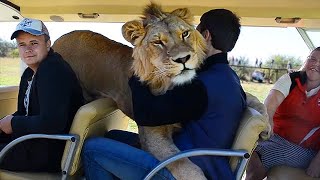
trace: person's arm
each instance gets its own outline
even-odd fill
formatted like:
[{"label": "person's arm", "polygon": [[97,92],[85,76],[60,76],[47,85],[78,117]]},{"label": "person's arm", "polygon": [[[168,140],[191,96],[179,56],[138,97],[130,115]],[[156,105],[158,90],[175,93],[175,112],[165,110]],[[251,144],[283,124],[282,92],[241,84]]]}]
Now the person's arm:
[{"label": "person's arm", "polygon": [[309,165],[309,166],[306,171],[307,175],[308,175],[314,178],[319,178],[320,176],[320,150],[315,157],[314,157]]},{"label": "person's arm", "polygon": [[13,116],[17,116],[20,115],[22,116],[26,114],[26,110],[24,106],[24,97],[25,91],[27,87],[27,82],[30,77],[32,77],[33,71],[29,68],[27,68],[21,77],[19,87],[18,100],[17,107],[17,111],[12,114],[13,115],[8,115],[0,119],[0,132],[3,132],[7,134],[12,134],[12,127],[11,123]]},{"label": "person's arm", "polygon": [[24,102],[25,92],[27,88],[28,80],[30,80],[33,74],[33,71],[29,68],[27,68],[24,72],[22,76],[21,77],[19,87],[18,99],[17,110],[16,112],[11,115],[15,116],[20,115],[24,115],[26,114],[26,110],[24,106]]},{"label": "person's arm", "polygon": [[278,107],[288,95],[289,93],[290,88],[291,84],[291,79],[289,75],[290,74],[285,74],[279,78],[276,82],[274,86],[273,86],[264,102],[265,107],[266,105],[268,115],[269,117],[269,122],[271,126],[271,132],[269,133],[273,134],[273,117],[275,112]]},{"label": "person's arm", "polygon": [[279,106],[283,101],[285,98],[285,97],[280,91],[273,89],[271,89],[267,97],[264,102],[265,105],[267,109],[267,111],[269,118],[269,122],[271,126],[271,134],[273,134],[273,117],[275,113],[275,112]]},{"label": "person's arm", "polygon": [[137,77],[132,77],[129,82],[130,87],[132,92],[132,96],[134,115],[134,119],[138,125],[145,126],[156,126],[175,123],[182,122],[199,119],[205,111],[207,107],[207,96],[206,89],[201,81],[194,80],[192,83],[181,86],[178,86],[162,95],[154,96],[149,89],[145,84],[141,83]]},{"label": "person's arm", "polygon": [[68,112],[70,109],[70,98],[72,91],[71,89],[73,82],[70,81],[69,75],[62,66],[53,61],[45,62],[38,70],[37,75],[37,79],[34,85],[37,86],[37,93],[40,111],[40,115],[30,116],[14,116],[12,120],[12,127],[13,133],[15,137],[33,133],[45,133],[49,134],[58,133],[63,133],[64,128],[65,129],[68,122]]}]

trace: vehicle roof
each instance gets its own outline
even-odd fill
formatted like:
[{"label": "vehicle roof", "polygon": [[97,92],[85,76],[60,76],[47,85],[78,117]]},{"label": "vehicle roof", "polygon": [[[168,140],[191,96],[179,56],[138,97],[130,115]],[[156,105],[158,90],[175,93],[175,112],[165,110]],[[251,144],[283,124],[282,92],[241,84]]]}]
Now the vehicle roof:
[{"label": "vehicle roof", "polygon": [[[234,11],[237,15],[241,17],[241,24],[251,26],[268,26],[320,28],[320,0],[200,0],[152,0],[154,2],[162,5],[164,10],[169,11],[183,7],[188,7],[195,16],[195,24],[199,23],[199,17],[205,12],[211,9],[218,8],[225,8]],[[41,19],[44,21],[54,21],[77,22],[81,21],[98,22],[125,22],[139,17],[145,5],[149,4],[150,0],[62,0],[34,0],[30,1],[22,0],[0,0],[0,21],[20,21],[11,17],[15,14],[18,17],[28,17]],[[278,23],[275,21],[276,17],[289,18],[301,18],[297,23]],[[84,17],[80,17],[78,13],[83,13]]]}]

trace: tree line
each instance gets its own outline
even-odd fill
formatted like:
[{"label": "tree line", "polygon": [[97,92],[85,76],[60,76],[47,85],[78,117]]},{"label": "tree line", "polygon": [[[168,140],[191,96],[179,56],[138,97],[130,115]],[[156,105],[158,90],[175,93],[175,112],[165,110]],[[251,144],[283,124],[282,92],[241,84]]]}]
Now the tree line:
[{"label": "tree line", "polygon": [[[269,67],[277,69],[283,69],[287,68],[288,63],[290,63],[292,67],[292,69],[298,69],[302,66],[303,62],[300,58],[292,57],[294,56],[280,55],[272,55],[263,63],[262,67]],[[0,38],[0,57],[19,57],[16,41],[6,41]],[[237,65],[248,66],[250,60],[246,57],[242,57],[242,56],[231,60],[233,61],[229,63],[232,65]],[[234,64],[236,60],[237,64]],[[242,62],[239,64],[237,63]]]},{"label": "tree line", "polygon": [[293,56],[283,55],[272,55],[262,63],[261,64],[256,62],[254,66],[250,65],[249,64],[249,59],[246,57],[242,57],[244,56],[229,59],[229,62],[232,67],[235,71],[241,80],[247,81],[251,79],[252,73],[257,70],[263,73],[264,74],[264,78],[268,79],[269,82],[274,82],[282,75],[290,70],[296,70],[300,69],[303,64],[303,60],[299,58]]},{"label": "tree line", "polygon": [[0,38],[0,57],[12,57],[14,58],[19,56],[16,42],[14,41],[11,42],[7,41],[4,40]]}]

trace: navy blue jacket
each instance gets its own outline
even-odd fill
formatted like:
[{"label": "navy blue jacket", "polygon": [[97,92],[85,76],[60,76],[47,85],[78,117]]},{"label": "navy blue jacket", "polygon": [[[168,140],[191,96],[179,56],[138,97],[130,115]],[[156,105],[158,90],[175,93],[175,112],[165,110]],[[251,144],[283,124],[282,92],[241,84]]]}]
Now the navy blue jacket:
[{"label": "navy blue jacket", "polygon": [[[246,98],[238,77],[228,64],[226,53],[221,53],[212,56],[206,59],[204,64],[198,73],[198,77],[189,84],[177,87],[160,96],[153,96],[146,85],[139,82],[136,77],[131,78],[129,82],[132,92],[134,115],[135,120],[138,125],[149,126],[155,126],[180,122],[182,123],[182,130],[178,133],[174,135],[174,141],[180,150],[185,150],[193,148],[222,148],[226,149],[231,147],[235,134],[237,128],[243,112],[246,106]],[[229,166],[227,158],[206,157],[189,158],[200,167],[209,179],[235,179]]]},{"label": "navy blue jacket", "polygon": [[[174,137],[174,142],[180,150],[185,150],[193,148],[215,148],[230,149],[236,132],[244,110],[246,107],[246,97],[244,91],[243,91],[238,77],[228,64],[227,55],[222,53],[209,57],[206,61],[205,67],[201,67],[201,72],[198,72],[198,78],[205,86],[207,90],[208,100],[208,105],[204,114],[197,121],[183,122],[183,126],[182,131],[178,132]],[[225,180],[234,179],[234,175],[231,171],[229,164],[229,159],[224,157],[215,157],[211,156],[203,157],[198,156],[190,158],[193,162],[199,166],[210,179],[220,179]]]}]

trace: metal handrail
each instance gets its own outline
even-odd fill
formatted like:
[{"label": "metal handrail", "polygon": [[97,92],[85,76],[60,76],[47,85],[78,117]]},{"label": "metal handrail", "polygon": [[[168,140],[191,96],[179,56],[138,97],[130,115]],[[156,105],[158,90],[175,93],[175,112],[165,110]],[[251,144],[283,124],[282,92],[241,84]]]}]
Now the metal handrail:
[{"label": "metal handrail", "polygon": [[243,172],[245,168],[250,155],[247,151],[242,150],[238,150],[218,149],[198,148],[199,149],[194,149],[183,151],[160,162],[154,169],[150,171],[144,179],[145,180],[149,180],[160,170],[169,164],[177,160],[184,158],[195,156],[209,155],[214,156],[230,156],[241,157],[242,159],[237,168],[237,173],[236,178],[237,180],[241,179]]},{"label": "metal handrail", "polygon": [[78,145],[79,139],[80,139],[79,135],[67,134],[50,135],[46,134],[28,134],[30,135],[25,135],[18,138],[12,141],[3,148],[0,152],[0,163],[1,163],[7,152],[16,145],[24,141],[32,139],[40,139],[38,138],[45,139],[49,139],[62,140],[69,141],[71,142],[71,146],[70,144],[68,155],[63,168],[62,169],[62,175],[61,179],[64,180],[67,178],[70,168],[73,156],[75,152]]}]

